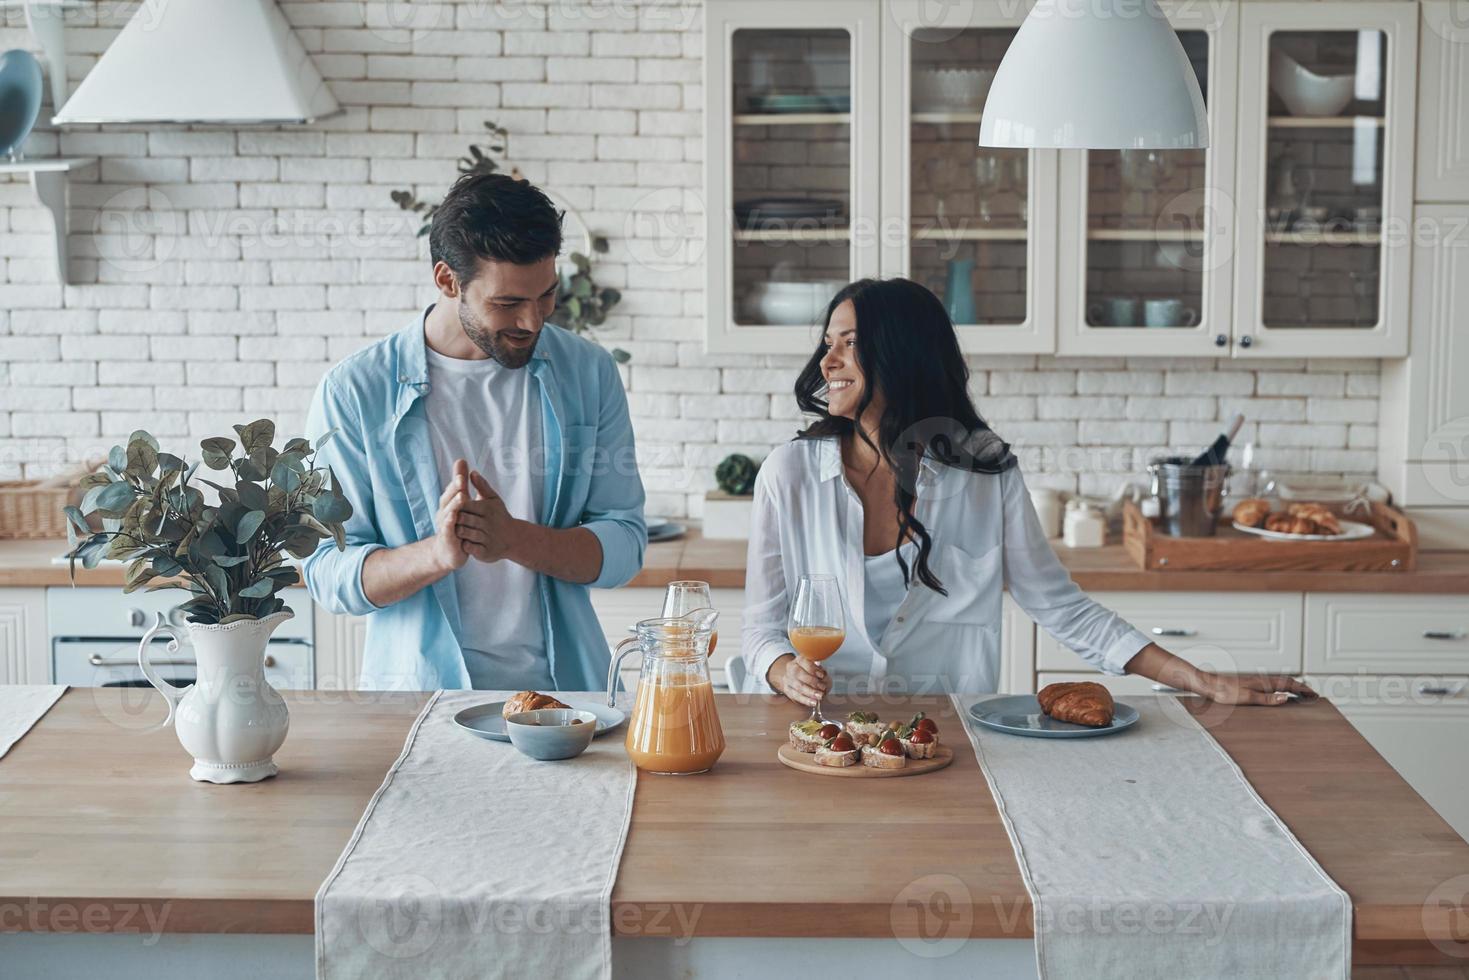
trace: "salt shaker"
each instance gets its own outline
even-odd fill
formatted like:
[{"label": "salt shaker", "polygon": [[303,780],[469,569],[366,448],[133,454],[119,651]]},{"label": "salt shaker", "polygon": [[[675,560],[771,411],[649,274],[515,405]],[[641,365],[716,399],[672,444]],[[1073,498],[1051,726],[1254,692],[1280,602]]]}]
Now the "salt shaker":
[{"label": "salt shaker", "polygon": [[1067,504],[1064,526],[1063,543],[1070,548],[1090,548],[1101,547],[1105,542],[1105,518],[1097,507],[1081,499],[1071,499]]}]

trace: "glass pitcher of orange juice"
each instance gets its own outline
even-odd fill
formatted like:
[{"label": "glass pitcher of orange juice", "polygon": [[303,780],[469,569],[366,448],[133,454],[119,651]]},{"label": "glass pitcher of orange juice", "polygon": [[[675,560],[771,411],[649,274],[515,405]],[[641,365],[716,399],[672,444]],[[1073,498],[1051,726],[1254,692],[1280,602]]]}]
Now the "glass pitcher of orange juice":
[{"label": "glass pitcher of orange juice", "polygon": [[636,646],[644,655],[625,742],[628,753],[638,768],[655,774],[688,774],[709,771],[722,753],[726,744],[716,710],[708,664],[708,649],[718,616],[714,610],[700,610],[686,617],[645,620],[637,624],[636,635],[620,642],[614,654],[608,677],[608,704],[613,705],[620,663]]}]

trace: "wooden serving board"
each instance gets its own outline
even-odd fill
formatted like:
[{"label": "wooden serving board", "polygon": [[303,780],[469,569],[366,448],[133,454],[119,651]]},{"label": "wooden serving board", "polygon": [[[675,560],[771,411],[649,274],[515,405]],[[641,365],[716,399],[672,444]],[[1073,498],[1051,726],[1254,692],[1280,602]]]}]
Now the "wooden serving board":
[{"label": "wooden serving board", "polygon": [[1413,522],[1399,511],[1376,501],[1363,521],[1376,527],[1374,536],[1357,540],[1274,540],[1240,532],[1232,527],[1232,514],[1223,514],[1214,537],[1187,538],[1170,536],[1162,533],[1130,500],[1124,504],[1124,546],[1137,567],[1149,571],[1289,571],[1402,572],[1414,570],[1417,560],[1417,533]]},{"label": "wooden serving board", "polygon": [[922,760],[908,759],[904,767],[897,769],[879,769],[866,766],[859,760],[857,764],[849,767],[830,767],[817,764],[812,753],[802,753],[787,743],[780,746],[778,753],[779,762],[790,768],[821,775],[854,778],[887,778],[922,775],[945,768],[953,761],[954,755],[950,747],[941,743],[932,758]]}]

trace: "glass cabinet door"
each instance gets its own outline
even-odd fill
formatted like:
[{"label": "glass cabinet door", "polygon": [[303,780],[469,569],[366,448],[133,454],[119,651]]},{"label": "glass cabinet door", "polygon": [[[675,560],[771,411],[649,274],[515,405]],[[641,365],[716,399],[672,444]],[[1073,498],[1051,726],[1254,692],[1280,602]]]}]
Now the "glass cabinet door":
[{"label": "glass cabinet door", "polygon": [[1230,338],[1232,144],[1237,26],[1232,8],[1214,13],[1181,6],[1168,14],[1197,77],[1207,107],[1212,139],[1209,149],[1130,149],[1075,152],[1063,157],[1059,279],[1061,295],[1061,353],[1218,355],[1229,354]]},{"label": "glass cabinet door", "polygon": [[884,137],[884,275],[909,277],[931,289],[944,303],[966,349],[972,352],[1033,352],[1054,349],[1054,289],[1039,289],[1054,242],[1055,152],[983,148],[977,145],[982,109],[991,82],[1025,11],[986,4],[938,6],[921,2],[888,4],[884,46],[883,115]]},{"label": "glass cabinet door", "polygon": [[1264,4],[1246,11],[1247,34],[1254,46],[1244,55],[1251,72],[1242,86],[1241,147],[1241,209],[1252,217],[1241,244],[1241,348],[1262,356],[1387,356],[1406,353],[1407,263],[1410,247],[1412,126],[1414,11],[1401,12],[1396,4],[1330,5],[1323,14],[1315,4]]},{"label": "glass cabinet door", "polygon": [[832,5],[830,17],[814,18],[782,3],[728,2],[708,5],[710,45],[722,45],[718,58],[709,63],[709,159],[711,191],[722,188],[727,199],[713,204],[710,225],[710,349],[806,352],[813,350],[829,299],[852,279],[876,273],[875,215],[876,161],[861,153],[876,127],[875,86],[859,82],[858,62],[876,63],[876,44],[871,26],[859,24],[874,10],[866,4]]}]

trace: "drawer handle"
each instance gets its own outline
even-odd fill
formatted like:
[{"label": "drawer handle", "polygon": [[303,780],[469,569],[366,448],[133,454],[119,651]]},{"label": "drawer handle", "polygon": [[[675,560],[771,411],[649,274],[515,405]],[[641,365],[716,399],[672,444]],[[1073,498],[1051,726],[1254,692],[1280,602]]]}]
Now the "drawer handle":
[{"label": "drawer handle", "polygon": [[1191,637],[1197,635],[1197,631],[1192,629],[1182,628],[1175,628],[1153,627],[1150,632],[1155,636],[1166,637]]},{"label": "drawer handle", "polygon": [[1161,683],[1156,682],[1151,685],[1152,689],[1156,692],[1167,694],[1188,694],[1193,693],[1188,691]]},{"label": "drawer handle", "polygon": [[[87,659],[90,665],[96,667],[134,667],[138,665],[138,660],[129,658],[105,658],[94,653]],[[180,666],[197,667],[197,661],[190,659],[152,659],[151,663],[156,666]],[[264,657],[264,667],[273,668],[278,664],[272,654]]]},{"label": "drawer handle", "polygon": [[1447,686],[1424,683],[1417,688],[1420,695],[1433,696],[1449,696],[1452,692]]},{"label": "drawer handle", "polygon": [[1465,639],[1466,635],[1464,631],[1456,630],[1425,630],[1422,635],[1425,639],[1457,641]]}]

